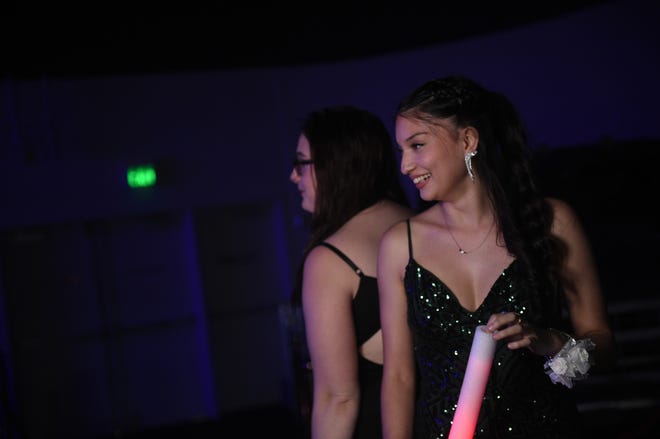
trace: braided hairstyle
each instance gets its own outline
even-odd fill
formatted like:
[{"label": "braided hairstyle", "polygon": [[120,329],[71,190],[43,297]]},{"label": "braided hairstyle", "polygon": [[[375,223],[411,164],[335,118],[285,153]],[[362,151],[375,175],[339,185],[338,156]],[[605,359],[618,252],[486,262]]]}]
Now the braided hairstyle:
[{"label": "braided hairstyle", "polygon": [[562,242],[551,234],[553,218],[552,208],[539,192],[532,171],[531,155],[522,121],[510,100],[502,94],[487,90],[472,80],[462,76],[449,76],[429,81],[419,87],[400,102],[396,112],[397,116],[413,118],[437,125],[439,119],[451,123],[458,128],[471,126],[479,132],[478,156],[472,162],[494,208],[496,220],[510,254],[520,260],[529,274],[530,290],[540,292],[531,296],[531,305],[546,325],[557,324],[561,317],[562,285],[561,267],[566,250]]}]

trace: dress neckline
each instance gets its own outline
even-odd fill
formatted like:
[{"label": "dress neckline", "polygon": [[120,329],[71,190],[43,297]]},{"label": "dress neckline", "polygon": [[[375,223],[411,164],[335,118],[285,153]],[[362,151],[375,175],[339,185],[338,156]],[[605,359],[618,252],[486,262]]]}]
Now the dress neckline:
[{"label": "dress neckline", "polygon": [[406,272],[412,263],[435,279],[439,283],[443,286],[445,290],[449,293],[451,297],[461,309],[468,313],[473,314],[478,312],[491,295],[492,292],[501,280],[505,278],[505,274],[512,268],[518,259],[515,259],[508,264],[499,274],[492,284],[483,300],[474,310],[470,310],[464,307],[450,287],[444,283],[444,281],[434,273],[416,261],[414,257],[410,257],[406,270]]}]

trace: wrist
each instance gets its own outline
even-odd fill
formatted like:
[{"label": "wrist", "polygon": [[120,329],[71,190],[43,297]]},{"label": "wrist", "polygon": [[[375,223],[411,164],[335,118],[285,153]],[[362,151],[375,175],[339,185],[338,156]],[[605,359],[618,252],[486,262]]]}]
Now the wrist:
[{"label": "wrist", "polygon": [[549,350],[550,354],[546,355],[546,359],[552,357],[558,354],[561,350],[569,341],[574,340],[572,336],[565,332],[554,328],[547,328],[550,335],[551,345],[552,346]]},{"label": "wrist", "polygon": [[587,338],[578,340],[567,334],[553,329],[562,338],[567,338],[567,340],[555,355],[547,359],[544,365],[544,369],[551,379],[553,383],[560,383],[571,389],[575,381],[587,378],[589,370],[593,364],[593,359],[589,352],[594,349],[595,345],[591,340]]}]

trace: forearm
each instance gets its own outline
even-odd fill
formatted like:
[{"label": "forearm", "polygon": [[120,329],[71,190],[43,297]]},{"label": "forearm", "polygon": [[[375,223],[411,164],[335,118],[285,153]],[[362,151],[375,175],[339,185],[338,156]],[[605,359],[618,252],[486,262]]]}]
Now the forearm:
[{"label": "forearm", "polygon": [[598,369],[605,370],[613,366],[614,359],[613,350],[611,344],[611,337],[601,331],[593,331],[581,334],[578,339],[574,336],[552,329],[549,332],[565,341],[560,351],[555,354],[547,360],[544,366],[553,383],[560,383],[570,388],[575,382],[587,378],[589,374]]},{"label": "forearm", "polygon": [[383,439],[411,439],[413,435],[414,402],[414,384],[395,379],[388,380],[384,379],[381,398],[381,411],[383,426]]},{"label": "forearm", "polygon": [[543,334],[536,340],[531,349],[535,353],[549,357],[556,355],[568,341],[572,338],[576,340],[587,339],[594,343],[595,347],[589,352],[592,357],[594,370],[609,370],[615,365],[616,357],[613,338],[611,332],[607,331],[593,331],[582,334],[577,333],[573,334],[565,333],[553,328],[549,328],[545,330],[539,330],[538,333]]},{"label": "forearm", "polygon": [[575,337],[577,338],[590,338],[595,345],[595,347],[592,353],[594,362],[593,363],[593,372],[604,371],[610,371],[615,367],[617,360],[616,348],[613,334],[609,331],[594,331]]}]

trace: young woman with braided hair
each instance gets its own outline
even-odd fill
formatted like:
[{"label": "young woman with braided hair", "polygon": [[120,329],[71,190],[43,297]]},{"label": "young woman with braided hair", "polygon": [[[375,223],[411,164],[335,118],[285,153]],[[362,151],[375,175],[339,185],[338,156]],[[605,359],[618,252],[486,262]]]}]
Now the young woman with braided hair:
[{"label": "young woman with braided hair", "polygon": [[542,197],[535,185],[525,131],[515,108],[505,96],[487,90],[466,77],[450,76],[429,81],[412,92],[398,106],[395,123],[396,139],[402,152],[400,170],[412,180],[424,201],[436,201],[428,209],[391,227],[384,235],[379,248],[378,277],[384,350],[384,370],[381,402],[384,439],[449,437],[476,326],[485,325],[497,345],[478,417],[474,438],[579,438],[582,433],[576,406],[571,389],[573,382],[587,376],[590,366],[610,368],[614,360],[613,338],[591,250],[576,214],[564,201]]}]

